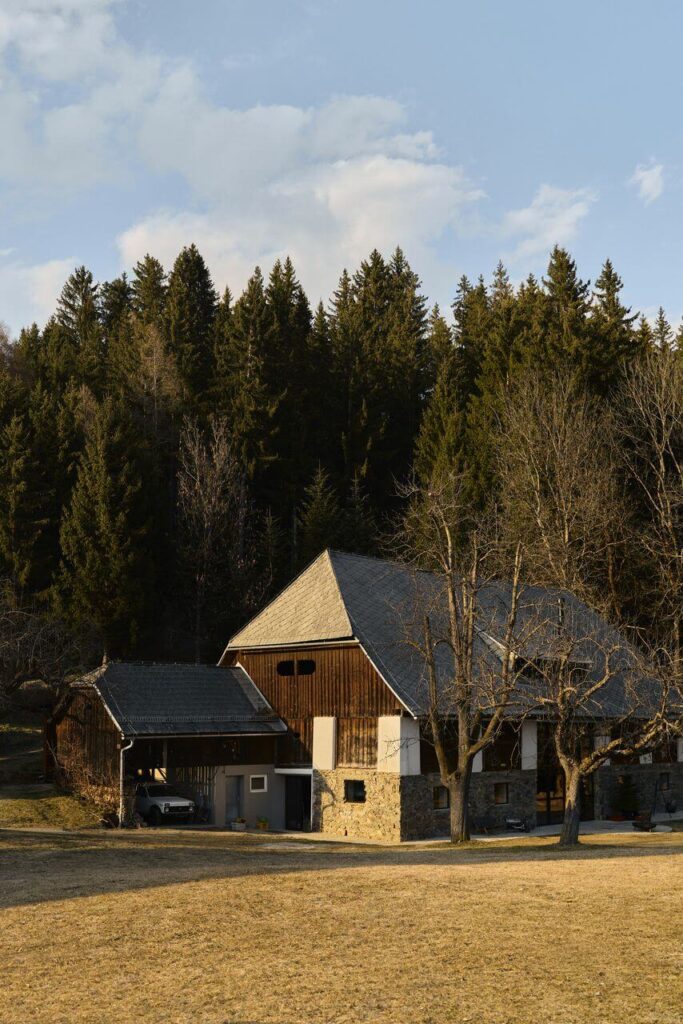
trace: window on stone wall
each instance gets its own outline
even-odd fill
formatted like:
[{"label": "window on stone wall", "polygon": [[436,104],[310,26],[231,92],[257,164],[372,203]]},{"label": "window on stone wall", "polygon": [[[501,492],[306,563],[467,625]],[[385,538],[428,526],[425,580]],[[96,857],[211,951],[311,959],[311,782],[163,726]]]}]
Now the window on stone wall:
[{"label": "window on stone wall", "polygon": [[445,810],[449,808],[449,792],[446,786],[441,785],[433,787],[433,808],[436,810]]},{"label": "window on stone wall", "polygon": [[494,803],[497,805],[503,805],[509,803],[509,783],[504,782],[494,784]]},{"label": "window on stone wall", "polygon": [[344,794],[345,802],[358,803],[362,803],[366,801],[365,780],[344,780]]}]

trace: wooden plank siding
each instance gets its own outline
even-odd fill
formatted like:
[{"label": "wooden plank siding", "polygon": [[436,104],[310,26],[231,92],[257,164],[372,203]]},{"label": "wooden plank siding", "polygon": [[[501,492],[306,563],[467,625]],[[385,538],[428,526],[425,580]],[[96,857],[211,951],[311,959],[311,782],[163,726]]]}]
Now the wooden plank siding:
[{"label": "wooden plank siding", "polygon": [[[330,646],[296,651],[290,647],[273,650],[232,652],[232,664],[239,662],[278,714],[286,720],[320,716],[355,717],[389,715],[399,712],[402,706],[383,681],[359,646]],[[279,675],[277,669],[278,661],[295,661],[295,675],[289,677]],[[309,675],[300,675],[296,670],[296,663],[302,660],[314,660],[316,669]]]},{"label": "wooden plank siding", "polygon": [[337,723],[336,763],[338,767],[376,767],[377,761],[378,724],[376,718],[362,717],[364,718],[338,718]]},{"label": "wooden plank siding", "polygon": [[[358,759],[358,765],[376,764],[377,734],[377,717],[400,713],[402,705],[383,681],[359,645],[323,645],[313,648],[299,649],[286,647],[270,650],[243,650],[231,652],[224,664],[241,664],[276,712],[288,725],[291,734],[278,740],[277,764],[281,766],[310,766],[312,761],[312,730],[314,717],[329,716],[355,723],[360,731],[357,740],[352,737],[353,726],[349,724],[341,727],[345,735],[343,756]],[[293,662],[293,675],[283,675],[277,671],[279,662]],[[301,662],[314,662],[314,671],[304,673],[299,670]]]},{"label": "wooden plank siding", "polygon": [[95,690],[76,692],[55,728],[55,751],[58,768],[69,780],[107,786],[114,785],[118,777],[120,735]]}]

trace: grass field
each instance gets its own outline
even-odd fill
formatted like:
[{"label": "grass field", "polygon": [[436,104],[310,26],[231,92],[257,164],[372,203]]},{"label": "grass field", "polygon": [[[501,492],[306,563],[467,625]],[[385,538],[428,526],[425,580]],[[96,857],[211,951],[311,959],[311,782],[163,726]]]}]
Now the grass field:
[{"label": "grass field", "polygon": [[11,716],[6,714],[0,721],[0,785],[9,782],[34,781],[43,769],[42,734],[40,721],[35,715],[15,713]]},{"label": "grass field", "polygon": [[573,854],[561,853],[548,841],[521,840],[464,850],[346,846],[262,837],[174,831],[52,834],[0,830],[0,1020],[5,1024],[108,1024],[113,1020],[161,1024],[352,1024],[436,1024],[442,1022],[502,1024],[679,1024],[683,1019],[683,833],[592,840]]}]

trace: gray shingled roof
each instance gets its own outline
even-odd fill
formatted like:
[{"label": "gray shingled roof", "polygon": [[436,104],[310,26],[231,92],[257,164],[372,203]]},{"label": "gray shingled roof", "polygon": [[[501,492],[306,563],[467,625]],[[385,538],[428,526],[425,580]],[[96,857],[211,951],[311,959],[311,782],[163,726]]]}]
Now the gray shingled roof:
[{"label": "gray shingled roof", "polygon": [[78,684],[94,687],[125,736],[153,736],[271,734],[285,732],[286,728],[243,669],[196,665],[111,662],[95,670]]},{"label": "gray shingled roof", "polygon": [[[424,715],[429,707],[425,662],[408,640],[421,637],[423,617],[428,609],[435,637],[445,634],[447,626],[446,603],[442,580],[432,573],[415,571],[403,564],[330,550],[323,552],[299,577],[229,641],[227,652],[242,647],[266,647],[330,640],[330,629],[316,629],[315,609],[343,607],[350,627],[345,634],[337,632],[344,619],[335,611],[334,638],[356,638],[391,689],[413,715]],[[607,717],[619,716],[625,709],[624,682],[635,661],[628,643],[573,595],[553,588],[526,587],[522,594],[517,625],[518,650],[527,657],[540,656],[552,646],[554,629],[561,605],[566,629],[581,640],[572,656],[591,665],[590,674],[597,677],[604,663],[603,647],[622,646],[622,672],[600,694],[600,701],[591,712]],[[481,673],[501,667],[498,642],[503,638],[511,594],[510,584],[492,581],[479,592],[479,631],[475,641],[476,660]],[[437,672],[443,693],[450,679],[451,659],[446,648],[437,648]]]}]

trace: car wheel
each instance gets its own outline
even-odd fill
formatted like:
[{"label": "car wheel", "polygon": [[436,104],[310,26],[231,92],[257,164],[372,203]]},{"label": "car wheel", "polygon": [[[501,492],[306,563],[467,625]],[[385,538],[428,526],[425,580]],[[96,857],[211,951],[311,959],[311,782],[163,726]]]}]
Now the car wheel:
[{"label": "car wheel", "polygon": [[149,822],[151,826],[156,827],[160,826],[162,822],[162,815],[160,810],[158,806],[153,806],[150,811],[149,816]]}]

